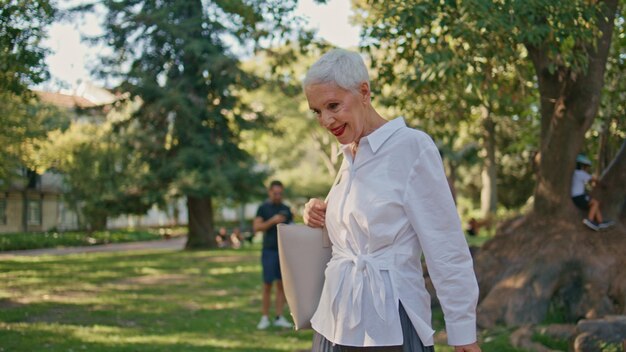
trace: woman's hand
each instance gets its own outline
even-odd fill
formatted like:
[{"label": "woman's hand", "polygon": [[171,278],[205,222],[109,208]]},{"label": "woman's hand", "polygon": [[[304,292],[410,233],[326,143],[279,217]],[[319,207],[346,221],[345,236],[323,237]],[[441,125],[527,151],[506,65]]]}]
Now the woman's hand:
[{"label": "woman's hand", "polygon": [[458,346],[453,346],[455,347],[454,351],[457,352],[481,352],[481,350],[477,343],[473,343],[473,344]]},{"label": "woman's hand", "polygon": [[318,228],[324,227],[325,221],[326,203],[319,199],[310,199],[305,205],[303,217],[305,224],[311,227]]}]

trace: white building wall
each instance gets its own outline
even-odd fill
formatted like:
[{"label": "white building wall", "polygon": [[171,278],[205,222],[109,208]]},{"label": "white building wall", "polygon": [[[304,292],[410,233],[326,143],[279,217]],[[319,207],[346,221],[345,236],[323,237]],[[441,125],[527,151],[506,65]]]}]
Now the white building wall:
[{"label": "white building wall", "polygon": [[[157,227],[181,225],[187,225],[188,215],[186,203],[185,199],[180,199],[175,203],[169,205],[166,211],[160,210],[157,206],[153,206],[145,215],[125,215],[109,219],[107,222],[107,228],[111,229],[133,227]],[[178,211],[177,217],[176,214],[175,207]]]}]

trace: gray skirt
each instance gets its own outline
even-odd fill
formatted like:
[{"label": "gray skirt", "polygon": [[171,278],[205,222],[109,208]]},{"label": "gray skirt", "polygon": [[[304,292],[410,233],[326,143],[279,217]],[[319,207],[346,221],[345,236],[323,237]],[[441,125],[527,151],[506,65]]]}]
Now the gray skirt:
[{"label": "gray skirt", "polygon": [[359,351],[368,352],[434,352],[434,346],[424,346],[416,332],[402,304],[400,304],[399,313],[403,337],[403,344],[398,346],[368,347],[356,347],[337,345],[329,341],[323,336],[316,332],[314,333],[312,352],[355,352]]}]

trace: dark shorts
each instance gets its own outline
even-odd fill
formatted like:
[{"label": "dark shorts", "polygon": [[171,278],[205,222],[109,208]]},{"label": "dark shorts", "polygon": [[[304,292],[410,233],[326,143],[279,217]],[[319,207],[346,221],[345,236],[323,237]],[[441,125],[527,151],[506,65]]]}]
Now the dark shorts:
[{"label": "dark shorts", "polygon": [[584,194],[578,196],[572,197],[572,199],[575,205],[579,208],[583,210],[589,210],[589,203],[590,199],[588,195]]},{"label": "dark shorts", "polygon": [[262,252],[261,260],[263,272],[263,279],[264,283],[269,284],[276,280],[282,280],[280,268],[279,257],[278,250],[268,249],[263,249]]}]

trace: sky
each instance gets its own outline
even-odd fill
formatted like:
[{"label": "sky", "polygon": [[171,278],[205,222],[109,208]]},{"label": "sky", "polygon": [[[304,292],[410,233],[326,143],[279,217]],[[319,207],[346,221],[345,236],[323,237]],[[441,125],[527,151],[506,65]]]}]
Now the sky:
[{"label": "sky", "polygon": [[[99,52],[107,49],[102,47],[91,47],[81,41],[81,35],[98,35],[102,30],[99,25],[99,21],[96,15],[91,14],[74,23],[56,23],[51,26],[48,39],[44,43],[51,51],[46,60],[51,74],[51,80],[43,84],[41,88],[48,90],[70,90],[76,86],[77,82],[91,80],[103,85],[108,84],[90,76],[90,71],[98,62],[98,56]],[[310,28],[318,30],[318,35],[336,46],[348,48],[357,46],[359,41],[359,28],[349,24],[349,18],[352,14],[350,0],[329,0],[325,5],[318,4],[311,0],[299,0],[296,14],[302,16],[308,20]]]}]

